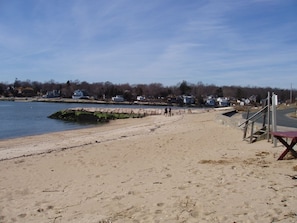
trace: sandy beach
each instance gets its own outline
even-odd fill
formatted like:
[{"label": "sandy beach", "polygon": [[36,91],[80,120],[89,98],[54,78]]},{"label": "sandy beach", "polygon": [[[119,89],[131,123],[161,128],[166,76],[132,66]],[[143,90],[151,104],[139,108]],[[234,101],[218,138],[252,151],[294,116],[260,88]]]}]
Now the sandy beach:
[{"label": "sandy beach", "polygon": [[169,117],[159,115],[138,119],[117,120],[99,127],[0,141],[0,222],[43,222],[56,223],[61,222],[120,223],[165,222],[169,223],[224,222],[297,222],[297,179],[297,164],[295,159],[276,160],[285,148],[280,143],[275,148],[272,143],[263,140],[252,144],[242,140],[243,132],[235,126],[230,125],[219,117],[222,111],[202,110],[196,113],[176,115]]}]

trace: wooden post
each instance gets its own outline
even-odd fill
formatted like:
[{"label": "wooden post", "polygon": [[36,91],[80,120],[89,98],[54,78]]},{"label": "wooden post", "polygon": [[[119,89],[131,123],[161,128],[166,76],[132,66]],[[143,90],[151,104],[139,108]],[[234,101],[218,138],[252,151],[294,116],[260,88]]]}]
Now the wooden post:
[{"label": "wooden post", "polygon": [[254,131],[254,121],[252,121],[251,128],[250,141],[250,143],[252,143]]},{"label": "wooden post", "polygon": [[243,139],[247,138],[246,137],[248,127],[249,123],[249,121],[247,120],[244,127],[244,132]]},{"label": "wooden post", "polygon": [[248,121],[249,115],[250,109],[248,109],[246,119],[247,121],[245,122],[244,131],[243,139],[247,138],[246,137],[248,125],[249,123],[249,119]]}]

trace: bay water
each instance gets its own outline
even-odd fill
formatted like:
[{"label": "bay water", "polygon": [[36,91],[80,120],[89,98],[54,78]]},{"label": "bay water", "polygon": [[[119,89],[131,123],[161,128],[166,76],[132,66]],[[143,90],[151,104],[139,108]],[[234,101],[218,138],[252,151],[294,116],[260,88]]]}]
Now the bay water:
[{"label": "bay water", "polygon": [[108,108],[123,107],[131,106],[136,108],[137,106],[130,105],[125,105],[121,106],[117,105],[101,104],[61,103],[38,102],[14,101],[0,101],[0,140],[19,137],[28,136],[61,131],[77,129],[95,126],[97,124],[83,124],[71,122],[67,122],[60,120],[54,120],[47,117],[55,112],[69,108],[74,108],[81,107],[85,108],[92,107]]}]

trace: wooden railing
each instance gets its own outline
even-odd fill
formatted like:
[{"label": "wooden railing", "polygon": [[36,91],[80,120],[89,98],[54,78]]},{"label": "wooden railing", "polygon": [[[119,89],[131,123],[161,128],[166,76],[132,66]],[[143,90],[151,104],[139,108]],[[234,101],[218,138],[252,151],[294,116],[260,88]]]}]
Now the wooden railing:
[{"label": "wooden railing", "polygon": [[[238,127],[240,127],[243,125],[244,125],[244,129],[243,140],[245,140],[249,139],[250,144],[251,143],[254,142],[259,138],[262,136],[267,134],[269,130],[270,129],[266,127],[266,117],[268,113],[268,105],[266,105],[260,110],[251,116],[249,118],[249,110],[247,113],[247,117],[245,121],[241,123]],[[257,122],[260,118],[264,118],[262,120],[262,125],[260,129],[256,131],[255,130],[255,122]],[[247,136],[248,131],[248,127],[250,127],[250,135]]]}]

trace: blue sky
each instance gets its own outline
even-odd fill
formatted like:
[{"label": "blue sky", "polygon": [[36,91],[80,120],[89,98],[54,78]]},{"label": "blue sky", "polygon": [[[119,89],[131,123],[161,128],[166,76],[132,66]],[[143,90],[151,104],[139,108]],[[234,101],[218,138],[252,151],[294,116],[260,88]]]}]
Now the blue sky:
[{"label": "blue sky", "polygon": [[161,83],[165,86],[173,86],[185,80],[190,83],[214,84],[218,86],[230,85],[243,86],[274,87],[288,89],[292,86],[297,89],[297,0],[132,0],[0,0],[0,82],[12,83],[17,78],[23,81],[27,80],[44,82],[52,80],[63,83],[69,80],[87,81],[88,83],[109,81],[116,84],[124,83],[137,84]]}]

